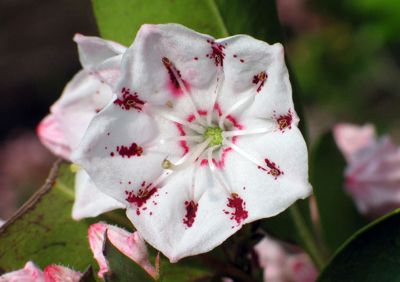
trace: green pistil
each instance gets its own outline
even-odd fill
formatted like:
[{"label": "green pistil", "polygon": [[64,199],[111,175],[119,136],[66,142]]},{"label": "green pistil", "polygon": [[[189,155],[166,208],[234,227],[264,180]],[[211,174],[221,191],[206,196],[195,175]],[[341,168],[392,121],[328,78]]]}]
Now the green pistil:
[{"label": "green pistil", "polygon": [[204,135],[204,139],[206,140],[211,137],[212,140],[211,141],[209,145],[210,147],[213,146],[222,145],[223,138],[222,133],[222,129],[218,127],[208,127],[205,132]]}]

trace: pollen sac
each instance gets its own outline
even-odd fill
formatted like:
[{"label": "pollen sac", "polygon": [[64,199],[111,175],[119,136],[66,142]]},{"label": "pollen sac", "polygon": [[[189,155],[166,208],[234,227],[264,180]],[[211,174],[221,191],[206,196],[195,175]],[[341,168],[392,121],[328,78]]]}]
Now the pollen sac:
[{"label": "pollen sac", "polygon": [[261,91],[264,85],[266,80],[267,80],[268,76],[264,70],[256,75],[254,75],[252,83],[258,85],[257,90],[256,90],[258,94]]},{"label": "pollen sac", "polygon": [[119,106],[123,109],[125,110],[129,110],[132,108],[136,109],[138,112],[142,111],[143,106],[146,103],[139,98],[137,93],[135,92],[131,94],[129,89],[125,88],[122,88],[121,92],[123,95],[122,99],[116,99],[113,103]]},{"label": "pollen sac", "polygon": [[283,132],[286,130],[284,129],[291,129],[292,124],[293,120],[293,115],[291,110],[289,110],[287,114],[278,116],[277,117],[275,113],[274,116],[274,117],[277,123],[278,127],[279,130]]},{"label": "pollen sac", "polygon": [[268,171],[266,172],[271,175],[276,179],[281,175],[285,174],[284,173],[275,163],[266,158],[265,160],[264,158],[265,163],[268,168],[268,169],[263,168],[265,167],[259,166],[258,167],[259,169],[264,171]]}]

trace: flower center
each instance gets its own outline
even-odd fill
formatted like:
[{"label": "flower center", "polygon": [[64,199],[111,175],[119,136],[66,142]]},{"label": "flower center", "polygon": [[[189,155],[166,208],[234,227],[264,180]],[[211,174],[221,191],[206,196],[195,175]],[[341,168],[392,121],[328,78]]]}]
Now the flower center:
[{"label": "flower center", "polygon": [[222,145],[223,138],[222,133],[222,129],[218,127],[208,127],[205,131],[203,137],[204,135],[204,140],[211,138],[211,142],[209,143],[209,147],[215,146]]}]

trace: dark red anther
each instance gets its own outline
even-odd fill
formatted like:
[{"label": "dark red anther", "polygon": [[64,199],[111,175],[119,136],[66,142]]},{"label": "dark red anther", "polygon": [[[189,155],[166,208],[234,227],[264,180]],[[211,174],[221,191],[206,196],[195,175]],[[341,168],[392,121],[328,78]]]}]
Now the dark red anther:
[{"label": "dark red anther", "polygon": [[257,92],[260,92],[265,83],[266,79],[267,81],[268,76],[265,71],[263,71],[253,77],[253,84],[259,84],[257,88]]},{"label": "dark red anther", "polygon": [[137,91],[132,94],[131,94],[129,89],[123,87],[121,91],[122,95],[122,99],[117,98],[113,103],[119,106],[124,110],[128,110],[132,108],[136,109],[138,112],[142,111],[143,105],[146,103],[140,99],[137,94]]},{"label": "dark red anther", "polygon": [[224,52],[225,46],[221,44],[219,44],[213,41],[207,40],[207,42],[211,44],[212,51],[207,57],[214,60],[216,66],[223,66],[223,61],[225,57],[225,53]]},{"label": "dark red anther", "polygon": [[158,188],[152,186],[152,183],[149,183],[147,186],[145,181],[143,181],[141,185],[141,187],[135,195],[135,191],[125,191],[126,197],[126,201],[130,203],[135,205],[137,208],[136,212],[138,216],[139,214],[140,216],[140,210],[138,209],[145,205],[150,198],[157,192]]}]

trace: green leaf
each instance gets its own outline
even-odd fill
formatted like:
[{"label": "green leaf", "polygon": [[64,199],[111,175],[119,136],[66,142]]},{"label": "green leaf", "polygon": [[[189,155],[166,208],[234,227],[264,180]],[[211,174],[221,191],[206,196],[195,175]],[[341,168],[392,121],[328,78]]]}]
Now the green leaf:
[{"label": "green leaf", "polygon": [[133,261],[118,250],[114,246],[108,239],[106,235],[106,240],[103,253],[109,263],[109,267],[110,271],[106,275],[106,281],[115,282],[129,282],[133,281],[138,282],[153,282],[154,280],[145,270]]},{"label": "green leaf", "polygon": [[71,217],[71,212],[74,196],[72,187],[74,180],[73,174],[69,171],[69,166],[58,161],[54,166],[50,175],[44,186],[35,193],[32,197],[0,230],[0,268],[6,271],[11,271],[17,269],[22,268],[29,259],[43,269],[45,267],[50,264],[60,264],[68,266],[82,272],[92,263],[92,255],[89,249],[87,238],[87,229],[88,227],[86,223],[73,221]]},{"label": "green leaf", "polygon": [[276,13],[275,5],[275,1],[271,0],[264,1],[256,0],[243,1],[239,0],[176,0],[172,1],[158,0],[147,1],[135,0],[122,0],[118,1],[98,0],[92,0],[94,12],[96,17],[101,36],[127,45],[131,44],[140,26],[145,23],[179,23],[200,32],[212,35],[217,38],[242,33],[249,34],[255,37],[272,43],[282,40],[279,23]]},{"label": "green leaf", "polygon": [[318,207],[323,236],[327,245],[331,250],[335,250],[357,230],[365,224],[365,220],[360,215],[357,211],[355,206],[351,198],[346,193],[343,186],[344,180],[345,161],[337,147],[334,140],[333,136],[330,132],[323,135],[314,147],[311,156],[311,182],[313,185]]},{"label": "green leaf", "polygon": [[400,209],[399,209],[373,222],[359,231],[348,240],[337,252],[331,261],[320,275],[318,282],[324,282],[350,281],[357,282],[385,282],[400,281],[400,273],[399,269],[400,263]]}]

